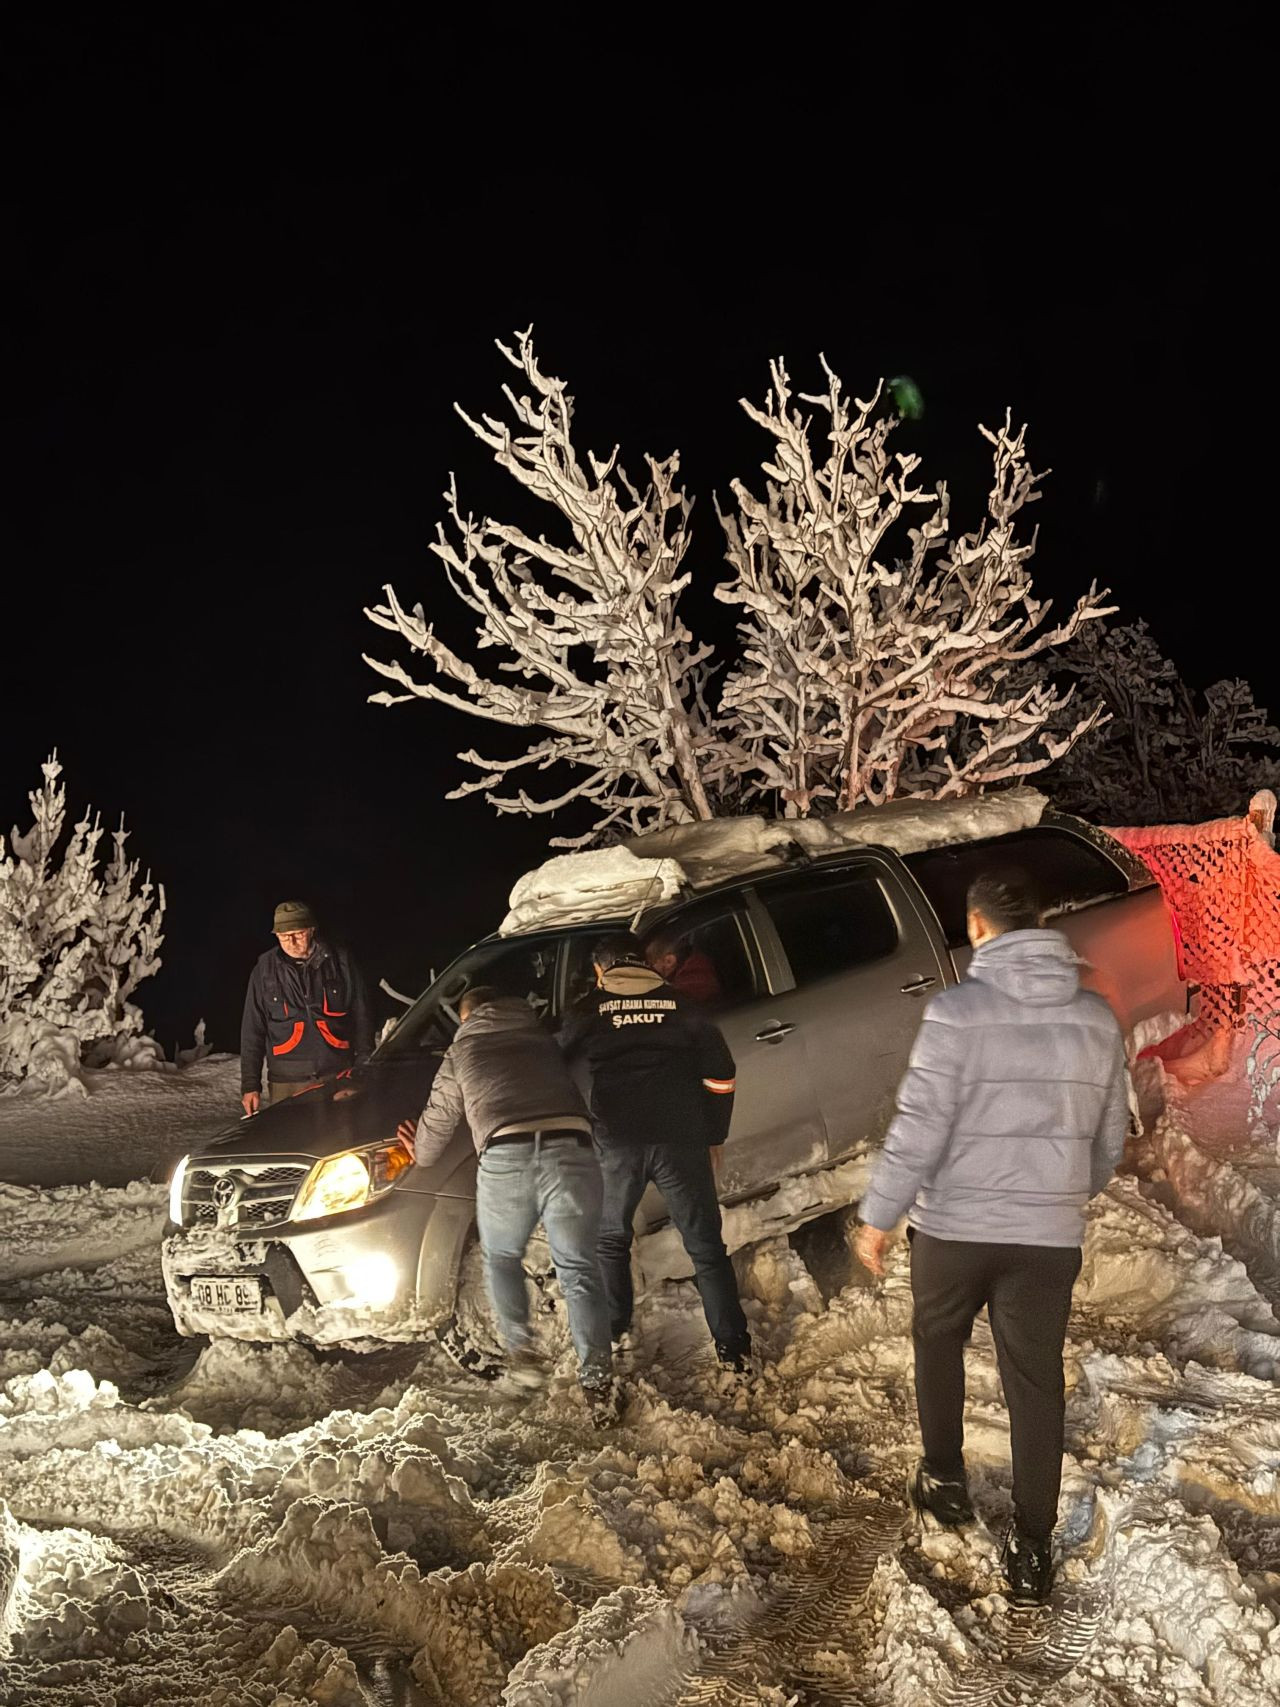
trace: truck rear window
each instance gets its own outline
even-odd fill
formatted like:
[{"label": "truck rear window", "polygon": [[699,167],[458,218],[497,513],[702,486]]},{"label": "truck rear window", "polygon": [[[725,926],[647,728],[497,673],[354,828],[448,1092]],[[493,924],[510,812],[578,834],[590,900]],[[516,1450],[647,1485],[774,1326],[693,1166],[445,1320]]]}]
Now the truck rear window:
[{"label": "truck rear window", "polygon": [[769,911],[798,988],[892,954],[898,945],[898,930],[894,914],[873,870],[850,871],[836,869],[763,882],[757,892]]},{"label": "truck rear window", "polygon": [[1127,876],[1102,852],[1071,832],[1051,827],[1037,827],[997,838],[936,849],[906,856],[905,861],[936,911],[950,947],[962,946],[966,941],[966,895],[972,879],[994,864],[1005,862],[1025,869],[1038,884],[1046,907],[1050,913],[1128,893]]}]

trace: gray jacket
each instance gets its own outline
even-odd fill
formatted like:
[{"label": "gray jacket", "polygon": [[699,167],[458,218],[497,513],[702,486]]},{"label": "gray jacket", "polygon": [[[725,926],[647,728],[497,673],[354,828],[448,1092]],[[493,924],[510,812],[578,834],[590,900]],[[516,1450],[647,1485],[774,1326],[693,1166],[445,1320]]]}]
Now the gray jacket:
[{"label": "gray jacket", "polygon": [[1083,1238],[1085,1205],[1109,1181],[1123,1152],[1128,1123],[1127,1075],[1120,1027],[1102,997],[1080,990],[1076,957],[1063,935],[1051,929],[1005,932],[976,951],[964,982],[932,999],[899,1091],[897,1112],[859,1211],[864,1222],[887,1231],[909,1210],[911,1226],[944,1240],[1056,1246],[1080,1245]]},{"label": "gray jacket", "polygon": [[528,1130],[551,1125],[589,1135],[591,1128],[584,1104],[554,1039],[547,1033],[526,1001],[516,996],[483,1003],[469,1014],[446,1052],[416,1131],[416,1163],[424,1167],[434,1164],[444,1152],[462,1120],[466,1119],[478,1155],[498,1133]]}]

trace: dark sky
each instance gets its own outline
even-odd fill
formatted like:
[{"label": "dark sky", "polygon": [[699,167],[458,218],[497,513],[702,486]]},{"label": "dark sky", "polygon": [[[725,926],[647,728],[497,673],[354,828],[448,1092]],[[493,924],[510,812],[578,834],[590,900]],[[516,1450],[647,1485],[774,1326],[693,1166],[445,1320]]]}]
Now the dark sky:
[{"label": "dark sky", "polygon": [[[801,84],[782,108],[727,86],[697,88],[668,68],[666,99],[693,87],[688,126],[620,96],[615,67],[587,100],[559,98],[545,71],[507,92],[443,39],[405,41],[365,23],[318,44],[287,11],[255,34],[162,34],[124,18],[9,42],[6,105],[15,138],[6,174],[5,653],[0,822],[18,818],[46,750],[57,744],[74,803],[127,814],[136,851],[169,891],[167,960],[144,1005],[168,1046],[205,1014],[218,1045],[233,1045],[243,982],[279,897],[308,896],[377,977],[408,987],[496,923],[512,879],[541,856],[550,829],[444,800],[463,746],[495,744],[491,728],[425,705],[379,710],[360,652],[396,646],[360,615],[387,579],[450,625],[453,607],[427,552],[450,468],[474,509],[512,512],[508,486],[450,408],[494,409],[505,372],[491,340],[533,321],[545,364],[576,391],[583,447],[622,442],[629,464],[677,446],[698,505],[691,618],[718,621],[709,591],[722,571],[711,493],[756,472],[764,444],[734,400],[765,391],[768,357],[781,351],[807,389],[822,349],[854,390],[905,369],[922,385],[929,415],[909,440],[957,493],[956,520],[970,524],[986,470],[974,424],[1011,408],[1031,423],[1033,459],[1055,469],[1042,504],[1038,585],[1059,598],[1105,581],[1198,682],[1242,672],[1268,697],[1275,615],[1199,593],[1248,535],[1236,517],[1207,518],[1222,462],[1207,437],[1208,411],[1253,385],[1257,299],[1221,187],[1205,162],[1186,170],[1155,112],[1128,156],[1071,143],[1061,181],[1014,194],[993,152],[965,167],[951,157],[953,130],[922,101],[909,141],[932,162],[922,176],[897,163],[894,104],[819,137]],[[1115,64],[1089,70],[1070,107],[1087,130],[1127,86]]]}]

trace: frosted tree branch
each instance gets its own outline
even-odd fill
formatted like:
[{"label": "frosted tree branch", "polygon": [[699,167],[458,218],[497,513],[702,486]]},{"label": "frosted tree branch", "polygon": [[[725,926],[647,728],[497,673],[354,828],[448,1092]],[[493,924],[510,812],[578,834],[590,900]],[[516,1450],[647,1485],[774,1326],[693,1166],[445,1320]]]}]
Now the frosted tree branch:
[{"label": "frosted tree branch", "polygon": [[738,647],[726,677],[714,676],[711,648],[695,642],[677,612],[689,579],[691,501],[678,484],[678,458],[647,459],[644,483],[629,480],[615,445],[605,457],[579,453],[573,438],[573,405],[563,383],[541,372],[528,331],[499,349],[515,372],[502,415],[458,413],[500,466],[549,512],[548,531],[468,513],[451,478],[433,554],[473,633],[465,655],[390,587],[367,617],[407,646],[408,655],[367,660],[388,685],[373,700],[389,705],[422,698],[531,735],[522,751],[491,758],[471,750],[459,756],[472,770],[450,797],[481,793],[498,812],[536,816],[578,807],[591,826],[567,845],[743,809],[806,815],[909,794],[960,794],[1033,775],[1100,726],[1099,703],[1049,674],[1044,663],[1108,610],[1095,587],[1057,621],[1031,585],[1035,535],[1018,533],[1022,512],[1040,497],[1021,431],[981,428],[993,457],[986,511],[974,532],[952,535],[947,488],[920,480],[918,456],[891,448],[895,422],[876,394],[850,400],[824,358],[825,391],[794,395],[784,363],[773,362],[767,398],[742,408],[770,436],[762,496],[737,480],[720,515],[731,574],[715,595],[738,612]]},{"label": "frosted tree branch", "polygon": [[[365,612],[374,623],[406,640],[418,663],[365,659],[399,691],[374,694],[374,703],[393,704],[422,697],[509,727],[550,732],[524,756],[499,760],[460,755],[484,774],[454,790],[454,797],[480,791],[501,812],[544,813],[587,799],[606,823],[621,822],[630,831],[712,815],[702,768],[716,742],[700,687],[711,648],[696,645],[676,610],[689,576],[681,570],[689,542],[690,501],[678,485],[678,456],[645,459],[649,478],[641,488],[628,481],[616,446],[605,459],[587,453],[585,467],[572,441],[573,403],[562,381],[542,374],[527,331],[499,350],[521,376],[519,388],[502,387],[513,423],[487,415],[459,414],[503,469],[554,512],[560,527],[556,539],[462,511],[454,481],[444,495],[449,519],[432,546],[449,585],[475,620],[474,648],[499,654],[492,671],[485,675],[440,638],[419,604],[408,610],[389,585],[383,603]],[[564,765],[581,774],[549,800],[494,792],[510,771],[530,765],[539,770]]]},{"label": "frosted tree branch", "polygon": [[993,478],[985,517],[974,532],[950,539],[948,492],[915,482],[919,458],[889,450],[894,420],[877,407],[880,397],[850,400],[824,359],[825,393],[795,396],[782,361],[771,364],[772,385],[762,407],[743,400],[744,411],[773,438],[763,499],[735,480],[736,509],[719,510],[732,575],[715,596],[741,609],[741,659],[726,679],[720,708],[744,761],[743,794],[764,804],[771,796],[786,816],[915,794],[952,796],[1036,773],[1097,724],[1099,707],[1087,707],[1065,731],[1056,722],[1071,697],[1043,681],[1024,687],[1025,666],[1109,611],[1094,587],[1057,626],[1046,626],[1050,605],[1034,598],[1028,567],[1036,538],[1017,539],[1014,519],[1040,495],[1021,431],[980,429],[993,449]]}]

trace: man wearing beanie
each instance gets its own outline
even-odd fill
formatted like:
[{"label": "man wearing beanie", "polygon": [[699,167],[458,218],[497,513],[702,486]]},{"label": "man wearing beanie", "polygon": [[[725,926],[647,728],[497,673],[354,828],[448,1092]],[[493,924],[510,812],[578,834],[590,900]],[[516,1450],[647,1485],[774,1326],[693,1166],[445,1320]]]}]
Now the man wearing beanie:
[{"label": "man wearing beanie", "polygon": [[365,1060],[372,1046],[372,1026],[363,978],[345,950],[331,946],[318,936],[316,918],[306,903],[291,900],[276,907],[272,927],[278,945],[261,955],[250,977],[242,1019],[241,1042],[242,1101],[246,1115],[257,1114],[262,1102],[262,1067],[265,1059],[268,1075],[267,1102],[282,1101]]}]

